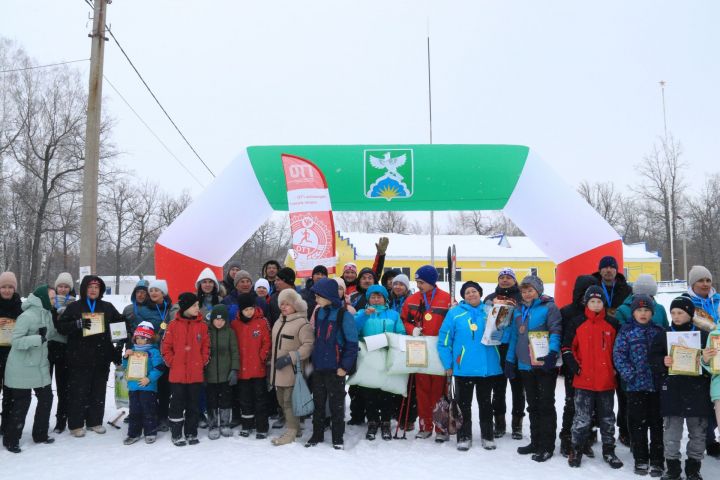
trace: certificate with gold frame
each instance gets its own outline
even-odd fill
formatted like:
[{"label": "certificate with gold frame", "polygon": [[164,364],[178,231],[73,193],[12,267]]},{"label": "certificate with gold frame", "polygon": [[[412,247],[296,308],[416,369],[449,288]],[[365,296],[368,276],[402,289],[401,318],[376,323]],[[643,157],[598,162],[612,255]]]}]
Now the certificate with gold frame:
[{"label": "certificate with gold frame", "polygon": [[128,365],[126,369],[126,375],[128,380],[140,380],[147,377],[147,364],[148,354],[145,352],[134,352],[128,356]]},{"label": "certificate with gold frame", "polygon": [[676,344],[671,347],[670,355],[672,359],[672,365],[669,369],[669,374],[673,375],[700,376],[700,368],[701,350],[695,348],[687,347]]},{"label": "certificate with gold frame", "polygon": [[406,367],[424,368],[428,368],[428,350],[426,341],[422,340],[416,340],[408,339],[406,342]]},{"label": "certificate with gold frame", "polygon": [[710,370],[713,375],[720,375],[720,335],[712,335],[710,338],[710,346],[718,350],[715,356],[711,358],[710,363]]},{"label": "certificate with gold frame", "polygon": [[82,314],[83,320],[87,319],[91,320],[90,329],[83,329],[83,337],[105,333],[105,328],[104,313],[94,313],[86,312]]},{"label": "certificate with gold frame", "polygon": [[0,320],[4,321],[2,326],[0,326],[0,346],[4,346],[9,347],[12,343],[12,338],[16,322],[16,320],[9,318],[4,317],[0,317]]}]

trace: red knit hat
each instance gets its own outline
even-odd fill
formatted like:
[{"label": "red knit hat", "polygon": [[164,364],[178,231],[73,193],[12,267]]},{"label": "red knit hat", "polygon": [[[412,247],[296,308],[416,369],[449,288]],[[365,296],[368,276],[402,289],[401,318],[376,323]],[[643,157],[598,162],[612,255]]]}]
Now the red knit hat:
[{"label": "red knit hat", "polygon": [[133,337],[141,337],[151,339],[155,336],[153,325],[149,322],[144,321],[140,323],[134,332]]}]

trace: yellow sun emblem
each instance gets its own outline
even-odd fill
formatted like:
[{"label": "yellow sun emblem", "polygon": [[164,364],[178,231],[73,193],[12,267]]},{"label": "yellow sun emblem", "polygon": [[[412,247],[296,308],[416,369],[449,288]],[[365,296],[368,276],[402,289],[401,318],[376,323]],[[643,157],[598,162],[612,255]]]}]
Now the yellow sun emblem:
[{"label": "yellow sun emblem", "polygon": [[389,201],[395,197],[399,196],[400,192],[397,186],[385,186],[379,191],[378,196],[385,199]]}]

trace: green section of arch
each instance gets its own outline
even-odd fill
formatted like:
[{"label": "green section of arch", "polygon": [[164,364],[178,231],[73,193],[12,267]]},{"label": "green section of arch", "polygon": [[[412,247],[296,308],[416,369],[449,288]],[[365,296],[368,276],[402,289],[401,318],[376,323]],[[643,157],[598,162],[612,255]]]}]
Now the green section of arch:
[{"label": "green section of arch", "polygon": [[[258,180],[271,206],[280,211],[288,209],[285,178],[280,154],[290,154],[309,160],[320,168],[327,180],[333,210],[338,211],[499,210],[504,207],[514,188],[521,173],[529,151],[529,147],[510,145],[333,145],[311,146],[254,146],[247,149],[249,158]],[[392,173],[387,167],[379,168],[372,163],[386,165],[404,155],[405,162]],[[381,192],[387,196],[379,198],[367,198],[372,186],[371,194]],[[399,189],[394,186],[398,178],[403,179]],[[385,197],[394,195],[389,202]]]}]

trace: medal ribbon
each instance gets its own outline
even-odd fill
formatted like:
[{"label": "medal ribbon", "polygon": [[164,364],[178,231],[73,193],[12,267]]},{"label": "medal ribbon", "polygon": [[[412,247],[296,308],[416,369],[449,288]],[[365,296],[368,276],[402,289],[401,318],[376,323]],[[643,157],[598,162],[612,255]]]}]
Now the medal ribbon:
[{"label": "medal ribbon", "polygon": [[437,288],[434,288],[431,297],[430,302],[428,302],[427,297],[425,292],[423,292],[423,298],[426,311],[427,312],[429,312],[432,303],[437,290]]},{"label": "medal ribbon", "polygon": [[161,315],[161,319],[160,317],[161,322],[163,322],[165,321],[165,317],[167,310],[167,303],[164,299],[163,304],[164,307],[162,313],[160,313],[159,305],[155,304],[157,312]]},{"label": "medal ribbon", "polygon": [[528,319],[530,313],[531,307],[527,307],[526,305],[522,305],[521,308],[521,313],[522,317],[521,322],[521,328],[525,326],[529,320]]},{"label": "medal ribbon", "polygon": [[86,298],[86,302],[91,313],[95,314],[94,313],[96,306],[96,300],[94,300],[91,302],[89,298]]},{"label": "medal ribbon", "polygon": [[601,282],[601,285],[608,304],[608,308],[612,306],[612,302],[614,294],[614,290],[615,282],[613,281],[611,289],[609,294],[604,282]]}]

